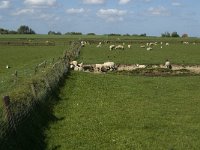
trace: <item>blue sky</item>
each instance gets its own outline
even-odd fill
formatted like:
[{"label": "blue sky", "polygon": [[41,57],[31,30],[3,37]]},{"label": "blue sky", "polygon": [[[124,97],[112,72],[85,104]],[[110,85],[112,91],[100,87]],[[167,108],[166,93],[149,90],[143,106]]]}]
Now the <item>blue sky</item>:
[{"label": "blue sky", "polygon": [[140,34],[145,33],[151,36],[159,36],[165,32],[172,32],[176,31],[180,35],[186,33],[190,36],[200,37],[200,9],[199,11],[200,1],[196,0],[0,0],[0,28],[3,28],[11,30],[16,30],[21,25],[27,25],[37,33],[46,34],[51,30],[52,31],[64,33],[69,32],[81,32],[84,34],[90,33],[103,34],[115,33],[124,34]]}]

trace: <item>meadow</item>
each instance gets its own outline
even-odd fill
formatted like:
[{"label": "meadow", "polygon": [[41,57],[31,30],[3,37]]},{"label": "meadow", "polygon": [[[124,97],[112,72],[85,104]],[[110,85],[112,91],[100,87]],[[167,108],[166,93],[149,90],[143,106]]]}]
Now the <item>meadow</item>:
[{"label": "meadow", "polygon": [[[200,96],[199,91],[199,76],[154,77],[124,75],[112,74],[99,74],[72,72],[69,76],[59,96],[59,103],[54,107],[53,112],[58,121],[51,123],[45,132],[46,138],[47,149],[124,149],[150,150],[155,149],[161,150],[166,149],[175,149],[180,150],[185,149],[189,150],[194,149],[199,149],[200,127],[199,115],[200,113],[199,109],[200,104],[199,99]],[[174,64],[199,64],[200,60],[198,56],[200,55],[199,44],[193,45],[184,45],[179,41],[171,42],[169,46],[165,46],[160,50],[160,46],[154,47],[152,51],[140,48],[141,42],[132,43],[132,49],[109,51],[109,43],[99,48],[96,47],[97,44],[86,45],[82,50],[78,61],[88,64],[102,63],[106,61],[113,61],[118,64],[163,64],[167,58]],[[126,45],[128,42],[125,39]]]},{"label": "meadow", "polygon": [[[109,45],[111,44],[106,44],[101,47],[97,48],[95,44],[89,45],[88,45],[82,49],[81,53],[83,53],[84,54],[80,56],[79,61],[88,64],[102,63],[108,61],[112,61],[118,64],[162,64],[164,63],[166,59],[168,59],[174,64],[199,64],[200,62],[200,44],[195,44],[185,45],[180,42],[175,43],[171,43],[168,47],[163,44],[163,48],[161,49],[159,43],[158,45],[153,47],[153,50],[149,51],[146,50],[146,48],[140,48],[140,46],[145,44],[144,42],[142,43],[131,43],[132,46],[129,50],[126,45],[130,43],[130,41],[126,43],[125,44],[125,50],[116,50],[110,51],[109,49]],[[116,43],[111,43],[114,44]]]},{"label": "meadow", "polygon": [[[0,94],[2,98],[2,93],[9,94],[9,90],[15,86],[13,81],[14,79],[13,75],[17,70],[18,74],[18,78],[20,82],[29,78],[34,75],[35,67],[46,60],[48,64],[52,63],[53,59],[56,60],[61,56],[62,56],[63,52],[69,48],[70,44],[69,45],[70,40],[69,39],[61,38],[57,39],[59,38],[44,36],[46,37],[35,35],[36,36],[31,35],[27,36],[23,35],[17,35],[13,36],[9,35],[5,36],[6,35],[1,35],[0,38],[0,44],[4,41],[15,42],[19,43],[28,42],[31,38],[31,43],[36,43],[41,42],[39,43],[44,43],[44,45],[36,46],[30,45],[32,46],[24,45],[4,45],[6,44],[0,45],[0,55],[1,59],[0,64]],[[45,41],[54,41],[55,45],[53,46],[49,46],[45,45]],[[10,68],[8,70],[6,67],[7,64]]]},{"label": "meadow", "polygon": [[126,149],[149,150],[155,149],[159,150],[167,149],[186,150],[199,149],[200,127],[200,118],[199,120],[200,110],[199,94],[200,85],[198,84],[200,80],[199,76],[175,77],[155,77],[131,76],[104,74],[99,74],[72,72],[66,81],[64,87],[61,91],[58,104],[54,107],[53,111],[57,121],[51,123],[45,132],[46,138],[47,149],[58,149],[62,150],[69,149],[85,149],[89,150],[98,149]]},{"label": "meadow", "polygon": [[[39,135],[42,134],[42,138],[34,137],[35,141],[32,143],[44,143],[43,149],[105,149],[181,149],[199,149],[200,128],[199,93],[199,76],[151,77],[113,74],[97,74],[71,71],[60,89],[59,95],[52,100],[53,105],[46,106],[51,110],[45,119],[45,125],[39,128],[29,127],[33,130],[39,130]],[[17,42],[28,41],[43,43],[48,40],[56,42],[54,46],[25,46],[1,45],[0,54],[1,58],[0,65],[0,76],[1,82],[0,91],[0,95],[8,93],[10,88],[14,88],[13,84],[12,75],[18,69],[20,80],[26,80],[34,71],[35,65],[45,60],[49,63],[55,58],[61,56],[64,50],[68,48],[71,41],[84,40],[91,43],[82,48],[78,61],[88,64],[102,63],[106,61],[113,61],[117,64],[163,64],[167,58],[174,64],[200,64],[200,58],[198,57],[200,53],[200,40],[196,38],[190,38],[186,39],[178,38],[136,37],[81,36],[64,36],[30,35],[26,36],[22,35],[18,35],[10,36],[0,35],[0,42],[11,41]],[[170,46],[164,46],[160,50],[160,46],[156,46],[150,51],[139,47],[149,41],[165,42],[169,42]],[[132,49],[109,51],[109,44],[117,44],[123,42],[126,44],[131,43]],[[112,41],[99,48],[95,46],[101,41]],[[196,44],[183,45],[182,41],[196,42]],[[42,117],[35,116],[39,121],[31,120],[40,125]],[[26,130],[21,130],[30,137],[28,127]],[[5,67],[8,63],[11,68],[7,69]],[[29,141],[23,142],[26,144],[28,149]],[[24,136],[22,140],[27,140]],[[52,117],[48,118],[49,114]]]}]

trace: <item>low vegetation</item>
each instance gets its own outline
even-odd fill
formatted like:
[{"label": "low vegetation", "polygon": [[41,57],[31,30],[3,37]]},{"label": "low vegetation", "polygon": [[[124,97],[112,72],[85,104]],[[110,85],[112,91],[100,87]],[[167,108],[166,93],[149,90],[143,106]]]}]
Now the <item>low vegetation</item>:
[{"label": "low vegetation", "polygon": [[59,103],[54,107],[53,111],[56,118],[61,118],[56,122],[51,123],[46,131],[46,139],[47,149],[54,149],[58,148],[63,150],[68,149],[154,149],[199,149],[200,127],[200,123],[199,119],[200,112],[198,108],[200,107],[199,98],[199,77],[192,76],[184,77],[154,77],[134,76],[82,73],[72,72],[65,84],[59,97]]},{"label": "low vegetation", "polygon": [[[152,69],[146,68],[128,72],[124,71],[115,73],[101,74],[78,72],[72,71],[66,79],[60,93],[46,103],[42,103],[34,113],[25,122],[14,137],[18,140],[10,141],[10,148],[23,149],[92,149],[175,149],[199,149],[200,127],[200,122],[199,117],[200,113],[199,92],[199,76],[195,76],[184,69],[180,72],[185,76],[177,75],[172,70],[164,69]],[[112,61],[118,64],[145,64],[150,67],[153,64],[164,64],[165,60],[169,59],[172,64],[193,65],[199,64],[200,60],[199,55],[199,39],[195,38],[162,38],[142,36],[113,36],[109,35],[97,36],[92,34],[88,35],[19,35],[0,35],[0,45],[2,42],[0,53],[1,57],[0,68],[0,96],[9,95],[9,90],[17,86],[13,79],[13,75],[17,69],[19,77],[19,81],[24,81],[30,77],[34,72],[34,67],[45,60],[50,64],[55,59],[63,54],[63,51],[67,49],[72,41],[83,40],[91,43],[82,48],[78,62],[82,62],[88,64],[102,63],[106,61]],[[169,42],[170,46],[163,46],[162,50],[160,46],[156,46],[150,51],[139,47],[141,44],[145,44],[150,41],[164,42]],[[42,46],[26,45],[17,46],[4,44],[9,41],[15,43],[21,43],[25,42],[36,43],[54,42],[55,44],[50,46],[46,45]],[[109,51],[109,44],[123,44],[131,44],[131,49]],[[96,47],[99,42],[103,43],[101,47]],[[189,45],[183,45],[183,41],[189,42]],[[165,76],[156,76],[161,72]],[[9,64],[9,70],[5,67]],[[0,108],[0,113],[4,112]]]},{"label": "low vegetation", "polygon": [[161,50],[160,46],[156,46],[152,48],[154,49],[150,51],[148,51],[144,48],[140,48],[140,44],[134,44],[133,42],[131,49],[126,48],[123,52],[123,50],[116,50],[110,51],[109,48],[109,44],[104,45],[100,48],[96,48],[96,44],[88,45],[82,49],[81,54],[79,60],[87,64],[102,63],[106,61],[112,61],[118,64],[164,64],[165,60],[169,59],[172,64],[199,64],[200,60],[200,57],[197,57],[200,55],[199,46],[200,45],[191,45],[193,44],[187,45],[182,45],[184,44],[177,42],[179,43],[175,43],[168,45],[170,46],[164,46]]}]

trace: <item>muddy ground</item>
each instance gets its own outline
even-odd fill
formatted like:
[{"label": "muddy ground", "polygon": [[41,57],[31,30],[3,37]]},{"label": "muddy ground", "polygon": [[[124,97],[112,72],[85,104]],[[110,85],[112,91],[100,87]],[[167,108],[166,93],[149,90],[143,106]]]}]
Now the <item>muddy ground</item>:
[{"label": "muddy ground", "polygon": [[[145,65],[127,64],[118,64],[120,65],[116,65],[116,67],[114,70],[110,70],[104,71],[103,72],[109,72],[121,74],[137,75],[154,76],[168,76],[185,75],[200,75],[200,65],[184,65],[172,64],[172,69],[170,69],[166,68],[163,64],[155,65]],[[83,68],[85,67],[84,71],[88,71],[98,73],[103,73],[100,71],[95,70],[94,65],[90,65],[92,64],[88,65],[84,65]]]}]

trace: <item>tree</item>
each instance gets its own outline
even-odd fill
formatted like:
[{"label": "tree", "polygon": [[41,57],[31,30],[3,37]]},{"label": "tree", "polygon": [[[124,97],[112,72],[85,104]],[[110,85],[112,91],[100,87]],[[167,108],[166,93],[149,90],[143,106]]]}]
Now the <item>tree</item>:
[{"label": "tree", "polygon": [[166,33],[162,33],[161,36],[162,37],[170,37],[170,33],[168,32],[164,32]]},{"label": "tree", "polygon": [[17,32],[20,34],[35,34],[35,30],[34,32],[32,29],[25,25],[21,25],[18,29]]},{"label": "tree", "polygon": [[129,36],[131,35],[127,33],[122,36]]},{"label": "tree", "polygon": [[49,30],[48,35],[54,35],[56,33],[54,31],[50,31]]},{"label": "tree", "polygon": [[189,37],[188,34],[186,34],[186,33],[182,35],[182,38],[188,38]]},{"label": "tree", "polygon": [[8,34],[9,31],[6,29],[0,28],[0,34]]},{"label": "tree", "polygon": [[62,35],[62,33],[60,32],[50,31],[49,30],[48,35]]},{"label": "tree", "polygon": [[172,32],[171,37],[180,37],[177,32]]},{"label": "tree", "polygon": [[82,35],[82,33],[80,32],[69,32],[65,33],[65,35]]},{"label": "tree", "polygon": [[86,35],[95,35],[95,33],[89,33]]},{"label": "tree", "polygon": [[144,34],[140,34],[140,36],[145,37],[147,36],[146,33],[142,33]]}]

